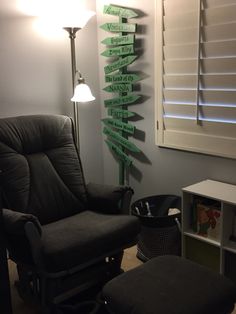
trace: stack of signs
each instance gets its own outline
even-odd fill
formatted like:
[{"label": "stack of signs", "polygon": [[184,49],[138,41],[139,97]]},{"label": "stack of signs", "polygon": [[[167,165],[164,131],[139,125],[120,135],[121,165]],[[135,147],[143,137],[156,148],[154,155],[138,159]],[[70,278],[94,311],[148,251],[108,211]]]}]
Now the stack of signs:
[{"label": "stack of signs", "polygon": [[117,97],[105,100],[104,103],[109,117],[102,120],[104,124],[103,132],[107,137],[106,142],[108,146],[124,164],[126,166],[130,166],[132,163],[132,159],[127,155],[129,151],[137,153],[140,152],[139,148],[128,140],[128,136],[133,136],[136,127],[131,124],[127,120],[135,115],[135,113],[128,110],[128,105],[135,103],[141,96],[132,93],[133,89],[133,85],[141,78],[136,74],[128,73],[127,68],[137,57],[135,54],[134,47],[135,38],[134,34],[136,30],[136,24],[127,23],[127,19],[130,18],[137,17],[137,14],[133,10],[111,5],[104,5],[104,13],[120,17],[119,18],[119,23],[107,23],[102,25],[101,28],[109,32],[118,33],[117,36],[105,38],[102,43],[108,46],[106,50],[102,52],[102,56],[112,59],[111,63],[104,67],[105,77],[105,81],[108,85],[103,89],[109,93],[118,93]]}]

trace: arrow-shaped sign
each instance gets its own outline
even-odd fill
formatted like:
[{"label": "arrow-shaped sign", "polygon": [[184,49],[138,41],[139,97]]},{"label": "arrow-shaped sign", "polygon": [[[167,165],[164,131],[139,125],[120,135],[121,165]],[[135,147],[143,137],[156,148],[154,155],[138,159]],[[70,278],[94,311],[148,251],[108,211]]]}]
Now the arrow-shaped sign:
[{"label": "arrow-shaped sign", "polygon": [[108,92],[114,92],[112,93],[118,92],[125,93],[123,92],[129,93],[127,92],[132,92],[132,84],[114,84],[110,85],[102,89]]},{"label": "arrow-shaped sign", "polygon": [[108,108],[108,115],[113,116],[115,118],[123,118],[127,119],[131,117],[135,116],[135,113],[127,110],[116,108]]},{"label": "arrow-shaped sign", "polygon": [[128,123],[125,123],[119,120],[110,118],[104,118],[106,119],[102,119],[102,120],[104,124],[126,132],[130,134],[134,134],[135,130],[135,126],[132,125]]},{"label": "arrow-shaped sign", "polygon": [[128,95],[111,99],[104,100],[105,107],[117,106],[121,105],[130,104],[134,102],[140,98],[142,96],[138,95],[130,94]]},{"label": "arrow-shaped sign", "polygon": [[122,150],[113,143],[111,141],[107,140],[105,140],[105,141],[110,149],[118,156],[118,158],[122,160],[126,165],[126,166],[130,166],[132,164],[133,160],[126,155]]},{"label": "arrow-shaped sign", "polygon": [[136,24],[126,23],[106,23],[102,25],[99,27],[106,31],[113,32],[132,32],[132,33],[136,32]]},{"label": "arrow-shaped sign", "polygon": [[128,56],[124,58],[114,62],[104,67],[105,74],[108,74],[115,71],[132,63],[137,57],[137,55],[131,55],[133,56]]},{"label": "arrow-shaped sign", "polygon": [[130,142],[126,139],[117,133],[113,131],[108,127],[105,126],[103,130],[103,133],[106,135],[111,137],[112,139],[116,141],[123,146],[129,150],[133,152],[140,152],[140,149],[134,144]]},{"label": "arrow-shaped sign", "polygon": [[124,46],[120,46],[113,48],[108,49],[101,53],[102,56],[108,57],[121,56],[131,54],[135,53],[134,52],[134,46],[132,45],[122,45]]},{"label": "arrow-shaped sign", "polygon": [[131,34],[123,36],[109,37],[105,39],[100,43],[102,43],[106,45],[114,46],[115,45],[119,45],[134,44],[134,42],[135,38],[133,34]]},{"label": "arrow-shaped sign", "polygon": [[105,78],[105,82],[108,83],[134,83],[140,80],[141,78],[141,77],[135,74],[119,74],[115,75],[106,75]]},{"label": "arrow-shaped sign", "polygon": [[106,14],[114,15],[115,16],[119,16],[125,18],[133,18],[139,16],[133,10],[127,9],[121,7],[109,5],[104,5],[104,8],[103,13]]}]

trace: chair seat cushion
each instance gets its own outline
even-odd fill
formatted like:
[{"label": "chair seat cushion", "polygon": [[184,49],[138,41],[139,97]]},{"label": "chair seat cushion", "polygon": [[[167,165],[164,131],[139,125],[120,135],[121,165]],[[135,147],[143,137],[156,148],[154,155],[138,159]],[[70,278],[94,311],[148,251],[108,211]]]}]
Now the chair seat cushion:
[{"label": "chair seat cushion", "polygon": [[118,215],[106,215],[87,210],[73,216],[42,226],[42,237],[44,261],[45,262],[46,270],[50,272],[57,272],[61,270],[69,269],[75,266],[79,266],[90,262],[103,256],[106,257],[108,253],[122,249],[128,244],[133,244],[140,229],[140,225],[138,219],[132,216]]},{"label": "chair seat cushion", "polygon": [[175,256],[161,256],[153,259],[142,265],[115,278],[106,284],[103,290],[104,297],[107,302],[108,309],[115,314],[211,314],[228,314],[233,310],[236,294],[236,287],[231,281],[220,275],[204,267],[185,259]]}]

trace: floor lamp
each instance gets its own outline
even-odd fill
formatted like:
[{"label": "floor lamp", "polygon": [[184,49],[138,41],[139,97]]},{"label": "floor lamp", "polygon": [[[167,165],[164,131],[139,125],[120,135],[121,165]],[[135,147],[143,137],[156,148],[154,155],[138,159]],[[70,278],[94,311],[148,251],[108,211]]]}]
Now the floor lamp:
[{"label": "floor lamp", "polygon": [[68,32],[70,40],[71,56],[72,83],[73,92],[73,96],[70,101],[73,101],[73,113],[74,117],[75,135],[75,140],[78,150],[80,149],[79,132],[79,124],[78,107],[77,103],[82,102],[88,102],[93,100],[96,98],[92,94],[90,89],[79,71],[77,71],[76,64],[76,55],[75,44],[76,34],[79,30],[85,26],[88,21],[95,13],[91,11],[83,11],[85,12],[80,12],[81,18],[79,16],[76,22],[76,26],[62,27]]}]

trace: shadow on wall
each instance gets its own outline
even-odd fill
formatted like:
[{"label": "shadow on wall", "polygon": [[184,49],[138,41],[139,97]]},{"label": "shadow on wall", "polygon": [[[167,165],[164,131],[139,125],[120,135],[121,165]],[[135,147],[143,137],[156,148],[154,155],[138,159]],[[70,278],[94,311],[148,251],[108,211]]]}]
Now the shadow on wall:
[{"label": "shadow on wall", "polygon": [[[141,171],[133,164],[130,168],[129,171],[130,176],[132,176],[136,181],[141,182],[143,175]],[[151,162],[146,155],[142,152],[141,152],[138,154],[130,153],[131,157],[132,155],[134,156],[136,160],[138,160],[143,163],[151,165]],[[142,132],[145,137],[145,133],[141,131],[139,132]]]}]

